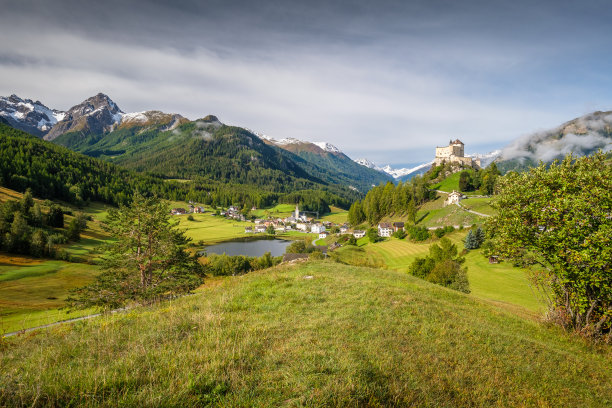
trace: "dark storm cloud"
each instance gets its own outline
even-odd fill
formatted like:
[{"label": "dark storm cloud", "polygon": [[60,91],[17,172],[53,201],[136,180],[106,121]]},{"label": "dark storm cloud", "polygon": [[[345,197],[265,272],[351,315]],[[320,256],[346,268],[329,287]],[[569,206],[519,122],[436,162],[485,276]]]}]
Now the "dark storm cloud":
[{"label": "dark storm cloud", "polygon": [[0,94],[15,93],[44,102],[50,106],[64,109],[99,91],[108,93],[125,111],[163,109],[196,118],[213,112],[229,123],[246,126],[279,137],[295,137],[311,140],[329,140],[353,156],[366,155],[377,161],[410,162],[452,137],[462,138],[470,150],[493,147],[536,128],[552,126],[592,109],[605,109],[610,101],[609,59],[605,56],[610,45],[609,14],[605,2],[560,2],[426,1],[417,2],[327,1],[308,2],[254,1],[26,1],[0,3]]}]

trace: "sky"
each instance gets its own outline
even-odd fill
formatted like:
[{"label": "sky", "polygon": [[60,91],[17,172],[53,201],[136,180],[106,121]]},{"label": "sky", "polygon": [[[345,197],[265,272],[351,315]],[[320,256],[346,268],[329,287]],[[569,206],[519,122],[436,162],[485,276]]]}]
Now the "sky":
[{"label": "sky", "polygon": [[354,159],[366,157],[380,165],[399,165],[432,160],[435,148],[459,137],[465,144],[466,153],[485,153],[532,132],[548,129],[589,112],[612,109],[612,11],[607,1],[386,1],[168,1],[0,0],[0,96],[14,94],[42,102],[50,108],[65,110],[100,91],[110,96],[124,112],[158,109],[195,119],[214,113],[223,123],[245,127],[279,139],[287,137],[333,143]]}]

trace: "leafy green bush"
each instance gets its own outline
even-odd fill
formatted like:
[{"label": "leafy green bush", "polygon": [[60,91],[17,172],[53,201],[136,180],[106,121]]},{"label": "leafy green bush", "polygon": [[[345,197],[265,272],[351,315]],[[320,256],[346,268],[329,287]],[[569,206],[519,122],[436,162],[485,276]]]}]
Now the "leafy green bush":
[{"label": "leafy green bush", "polygon": [[411,240],[417,242],[424,241],[430,238],[430,234],[426,227],[410,226],[406,227],[406,231]]},{"label": "leafy green bush", "polygon": [[410,266],[409,273],[415,276],[433,283],[448,287],[452,289],[466,293],[470,293],[469,284],[467,277],[467,268],[460,267],[464,263],[465,259],[459,256],[456,245],[446,238],[442,238],[438,244],[432,244],[429,249],[429,255],[424,258],[416,258]]}]

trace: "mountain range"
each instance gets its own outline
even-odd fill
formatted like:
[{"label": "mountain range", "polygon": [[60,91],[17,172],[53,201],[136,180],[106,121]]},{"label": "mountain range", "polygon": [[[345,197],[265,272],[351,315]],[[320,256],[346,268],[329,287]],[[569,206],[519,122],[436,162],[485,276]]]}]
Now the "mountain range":
[{"label": "mountain range", "polygon": [[275,142],[272,138],[259,137],[249,130],[225,125],[212,115],[192,121],[178,114],[153,111],[126,113],[105,94],[99,93],[65,111],[51,110],[41,103],[22,99],[15,95],[1,98],[0,113],[13,127],[84,154],[102,159],[137,171],[154,173],[164,177],[180,179],[202,177],[218,181],[275,185],[280,192],[281,185],[314,189],[316,184],[333,185],[365,192],[372,186],[392,180],[389,176],[359,165],[329,143],[313,143],[297,141],[293,143]]},{"label": "mountain range", "polygon": [[[431,156],[415,167],[395,169],[388,165],[379,167],[367,159],[352,160],[337,147],[327,142],[311,142],[290,138],[275,138],[246,129],[227,126],[211,115],[192,121],[178,114],[152,110],[125,114],[107,95],[100,93],[64,111],[49,108],[39,101],[23,99],[16,95],[0,98],[0,116],[11,126],[36,136],[79,152],[140,171],[153,172],[168,178],[210,177],[222,181],[233,180],[238,174],[239,180],[262,179],[253,173],[264,170],[284,173],[278,177],[281,183],[287,177],[295,177],[315,183],[333,184],[365,192],[372,186],[393,180],[404,181],[427,171],[431,165]],[[519,138],[500,150],[485,154],[473,154],[469,156],[481,159],[484,167],[494,160],[503,172],[523,169],[535,165],[540,161],[550,162],[571,152],[577,155],[589,154],[599,149],[606,151],[612,150],[612,112],[595,112],[567,122],[554,129],[539,132]],[[226,168],[222,171],[218,167],[223,164]],[[235,145],[230,148],[227,142]]]}]

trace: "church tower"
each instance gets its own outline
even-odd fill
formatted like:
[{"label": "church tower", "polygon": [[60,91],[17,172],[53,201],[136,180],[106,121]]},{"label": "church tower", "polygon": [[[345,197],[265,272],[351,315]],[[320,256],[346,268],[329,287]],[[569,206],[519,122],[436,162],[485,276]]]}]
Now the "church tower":
[{"label": "church tower", "polygon": [[298,204],[296,204],[294,217],[295,217],[296,220],[299,219],[299,215],[300,216]]}]

